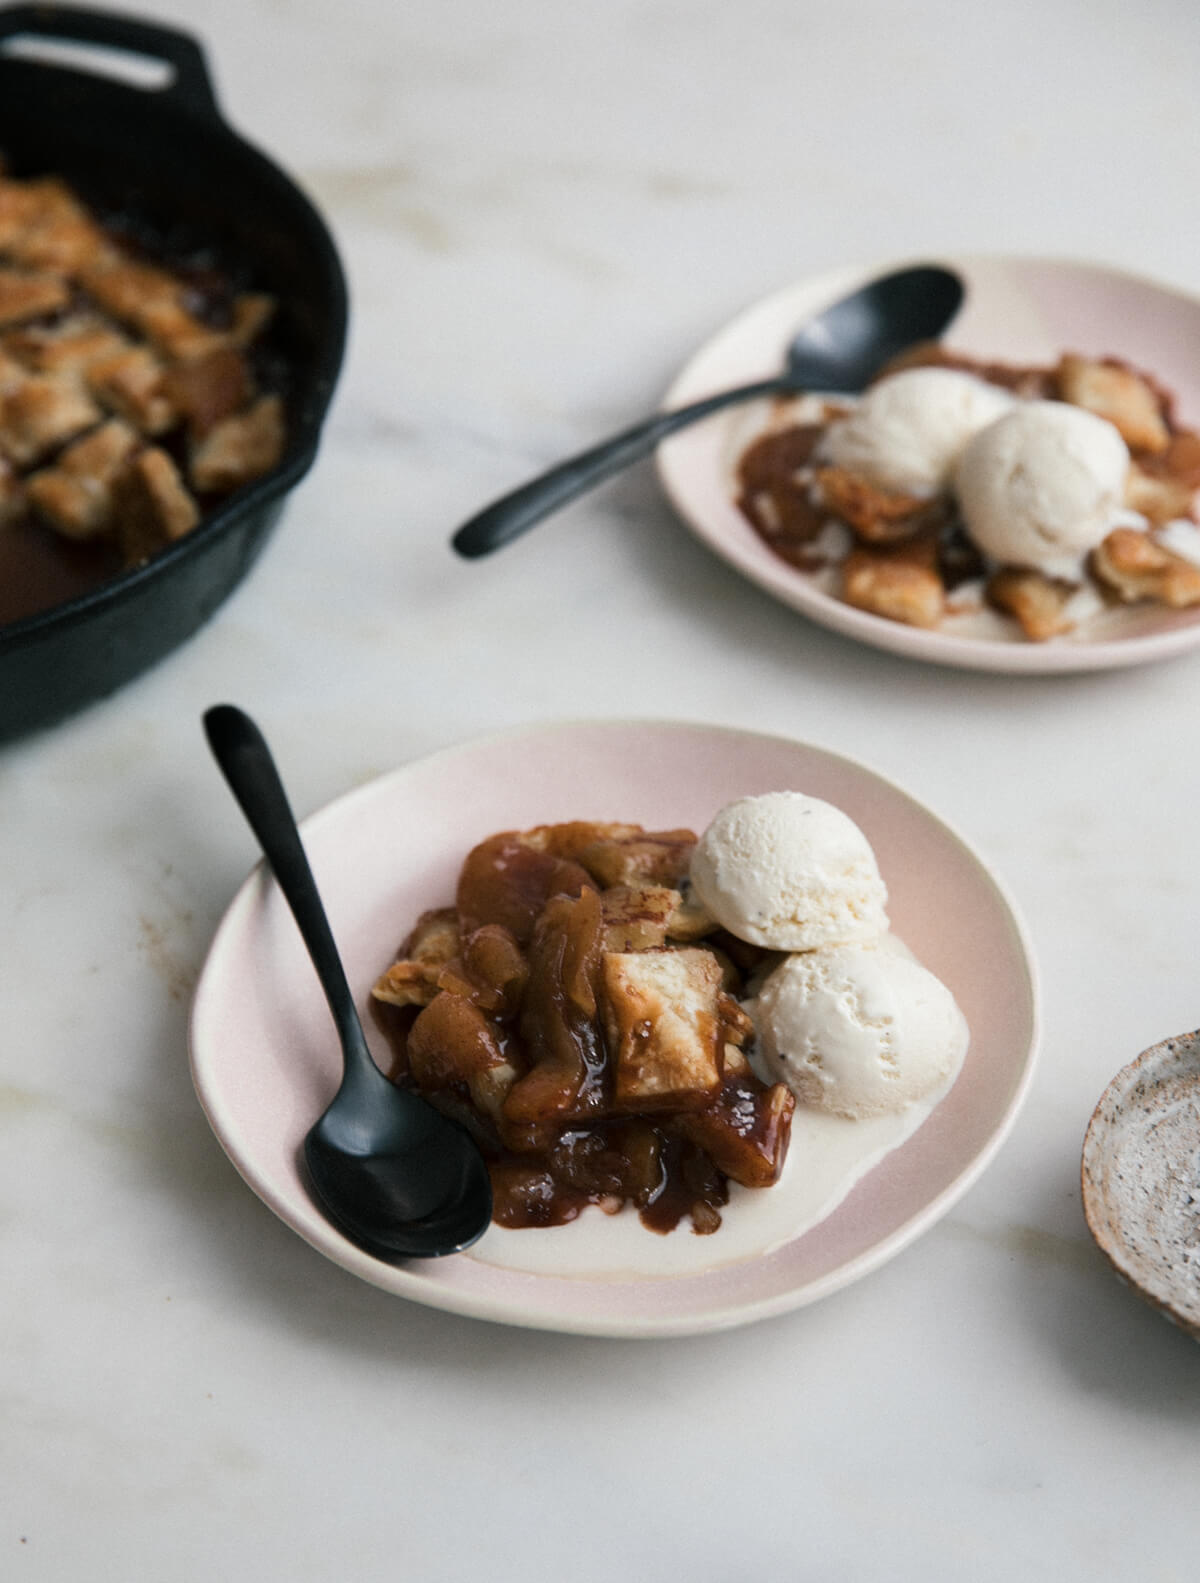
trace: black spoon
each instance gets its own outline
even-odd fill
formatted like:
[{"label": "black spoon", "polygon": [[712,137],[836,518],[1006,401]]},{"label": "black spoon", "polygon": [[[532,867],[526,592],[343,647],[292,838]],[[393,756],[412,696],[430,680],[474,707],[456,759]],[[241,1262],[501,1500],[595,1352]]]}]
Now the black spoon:
[{"label": "black spoon", "polygon": [[957,313],[965,293],[960,277],[942,266],[922,265],[905,268],[874,280],[829,307],[802,328],[790,344],[784,369],[779,374],[661,413],[564,462],[488,506],[456,531],[451,541],[454,549],[465,558],[477,558],[496,550],[595,485],[652,452],[659,442],[678,430],[725,407],[763,397],[807,390],[834,393],[858,393],[893,356],[919,342],[937,338]]},{"label": "black spoon", "polygon": [[488,1169],[469,1134],[417,1095],[397,1087],[384,1076],[372,1058],[287,798],[266,741],[252,719],[232,705],[217,705],[204,714],[204,727],[212,752],[259,841],[309,951],[337,1027],[344,1058],[344,1078],[334,1100],[305,1137],[304,1156],[315,1201],[341,1233],[378,1258],[389,1262],[454,1253],[476,1242],[491,1221],[492,1199]]}]

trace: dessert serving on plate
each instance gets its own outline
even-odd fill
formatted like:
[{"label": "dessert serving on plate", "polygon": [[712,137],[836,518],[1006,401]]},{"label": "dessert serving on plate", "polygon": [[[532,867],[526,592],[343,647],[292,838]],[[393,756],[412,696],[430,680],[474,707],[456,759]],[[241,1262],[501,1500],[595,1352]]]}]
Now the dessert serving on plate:
[{"label": "dessert serving on plate", "polygon": [[[922,496],[912,481],[872,487],[896,500],[869,502],[873,541],[828,509],[812,522],[811,474],[833,460],[813,455],[818,435],[798,433],[759,463],[768,475],[804,473],[787,499],[796,524],[783,533],[769,501],[760,509],[761,529],[744,510],[740,465],[756,441],[786,428],[800,431],[851,416],[861,398],[839,399],[827,415],[819,390],[792,404],[761,401],[685,430],[660,445],[656,466],[667,497],[691,532],[734,570],[813,622],[855,642],[925,663],[1012,674],[1053,674],[1125,667],[1169,659],[1200,645],[1200,603],[1188,603],[1194,584],[1193,432],[1200,429],[1200,384],[1191,352],[1200,334],[1200,296],[1102,264],[1039,257],[952,255],[940,259],[964,284],[963,304],[942,346],[919,353],[918,370],[970,375],[1010,401],[1074,406],[1121,432],[1113,417],[1085,409],[1097,401],[1087,382],[1142,389],[1126,405],[1129,496],[1105,501],[1112,485],[1091,471],[1105,447],[1087,446],[1093,461],[1075,480],[1076,499],[1114,511],[1092,544],[1109,537],[1105,582],[1096,550],[1075,550],[1076,564],[1029,565],[1009,549],[987,552],[954,527],[960,504],[953,487]],[[887,260],[799,280],[746,307],[692,354],[663,397],[667,410],[770,374],[798,327],[898,261]],[[1063,476],[1048,491],[1038,483],[1026,527],[1038,528],[1046,512],[1055,538],[1073,490]],[[847,559],[859,549],[857,590],[858,605],[843,595]],[[1006,456],[988,442],[981,473],[995,477]],[[851,481],[838,498],[850,514],[867,515]],[[1011,609],[1015,604],[1026,614],[1034,640]],[[1094,512],[1085,510],[1083,527],[1095,532]],[[1069,384],[1078,399],[1063,402]]]},{"label": "dessert serving on plate", "polygon": [[[562,1226],[593,1210],[617,1217],[628,1207],[650,1231],[715,1234],[737,1189],[737,1236],[720,1235],[725,1257],[764,1250],[809,1228],[886,1152],[923,1121],[956,1078],[968,1046],[967,1024],[949,991],[889,933],[884,883],[865,835],[840,809],[796,791],[739,798],[719,811],[698,841],[690,830],[648,831],[637,825],[577,821],[493,834],[467,853],[453,905],[422,914],[372,995],[395,1054],[395,1080],[415,1087],[471,1129],[490,1163],[498,1227],[516,1230]],[[758,1203],[777,1200],[756,1229]]]},{"label": "dessert serving on plate", "polygon": [[818,579],[822,587],[855,608],[915,627],[969,632],[978,616],[998,613],[1027,639],[1042,641],[1063,635],[1108,606],[1148,601],[1174,609],[1200,604],[1200,535],[1195,508],[1200,476],[1200,436],[1177,420],[1173,397],[1153,376],[1117,358],[1063,354],[1054,365],[1005,365],[925,345],[890,365],[857,403],[812,396],[774,406],[765,428],[737,457],[737,505],[775,554]]},{"label": "dessert serving on plate", "polygon": [[[874,1270],[934,1224],[984,1170],[1004,1140],[1027,1092],[1039,1037],[1036,974],[1026,933],[1000,882],[964,840],[898,787],[852,761],[788,739],[691,723],[595,721],[524,728],[460,745],[375,779],[305,821],[304,838],[378,1062],[386,1072],[397,1056],[370,1014],[372,986],[385,976],[395,946],[424,914],[454,909],[464,858],[493,835],[580,825],[578,814],[621,814],[650,833],[714,829],[687,861],[680,909],[713,916],[713,931],[679,945],[717,954],[717,939],[751,925],[756,908],[747,866],[723,916],[729,871],[721,847],[741,851],[740,818],[713,813],[791,786],[842,814],[861,836],[833,841],[829,815],[793,832],[788,865],[796,886],[786,901],[763,869],[768,921],[800,911],[842,927],[856,917],[863,931],[836,948],[807,940],[823,980],[781,996],[778,1045],[769,1067],[764,1006],[770,968],[804,957],[805,941],[772,948],[743,940],[731,957],[747,994],[738,1004],[756,1031],[738,1047],[765,1091],[782,1082],[795,1094],[787,1153],[773,1185],[749,1188],[731,1177],[713,1234],[695,1234],[689,1211],[668,1234],[646,1229],[634,1202],[611,1215],[589,1200],[568,1225],[492,1226],[464,1255],[397,1266],[370,1257],[337,1231],[315,1205],[302,1171],[302,1140],[338,1088],[342,1067],[323,994],[282,894],[260,869],[243,884],[216,933],[195,995],[190,1028],[191,1065],[198,1096],[215,1133],[252,1190],[322,1255],[387,1292],[458,1313],[596,1335],[678,1335],[725,1327],[815,1301]],[[924,1001],[943,999],[925,980],[880,966],[883,952],[903,956],[896,935],[950,992],[971,1032],[966,1059],[913,1064],[904,1052],[963,1026]],[[805,1034],[795,1001],[829,1053],[830,1100],[847,1099],[860,1119],[817,1105]],[[898,1064],[930,1088],[898,1109],[877,1111],[870,1094]],[[454,950],[448,941],[421,966],[416,951],[400,953],[424,979],[447,972]],[[852,1065],[863,1081],[854,1095],[838,1076]],[[379,1007],[415,1025],[421,1008]],[[606,872],[594,884],[598,897],[613,887]],[[824,854],[821,874],[802,854]],[[486,1055],[497,1087],[506,1077]],[[885,1037],[891,1019],[903,1047]]]}]

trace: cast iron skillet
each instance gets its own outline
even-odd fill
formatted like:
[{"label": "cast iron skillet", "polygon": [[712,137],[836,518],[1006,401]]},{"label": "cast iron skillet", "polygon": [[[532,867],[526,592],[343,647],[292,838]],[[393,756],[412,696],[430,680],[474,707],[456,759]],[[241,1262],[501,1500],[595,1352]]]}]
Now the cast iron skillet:
[{"label": "cast iron skillet", "polygon": [[[193,532],[146,564],[51,610],[0,627],[0,742],[52,723],[115,689],[177,646],[207,619],[247,572],[279,516],[284,497],[313,463],[321,426],[342,362],[346,325],[346,285],[330,233],[308,200],[277,167],[233,132],[221,116],[201,47],[186,33],[131,17],[63,6],[24,4],[0,9],[0,146],[14,175],[59,174],[88,198],[143,216],[158,230],[213,242],[223,257],[248,263],[253,285],[279,297],[277,343],[287,370],[287,448],[278,468],[221,504]],[[133,52],[172,69],[170,81],[162,89],[144,89],[103,75],[5,53],[5,42],[19,36],[65,40]]]}]

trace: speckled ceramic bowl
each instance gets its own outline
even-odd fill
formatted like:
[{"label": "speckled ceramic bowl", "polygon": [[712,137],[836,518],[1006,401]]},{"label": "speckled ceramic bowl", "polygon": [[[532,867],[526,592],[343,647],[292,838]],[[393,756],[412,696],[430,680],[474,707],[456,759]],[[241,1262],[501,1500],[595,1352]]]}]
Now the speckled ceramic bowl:
[{"label": "speckled ceramic bowl", "polygon": [[1200,1030],[1169,1038],[1147,1049],[1114,1078],[1099,1102],[1088,1127],[1082,1157],[1082,1201],[1089,1229],[1119,1277],[1156,1309],[1196,1339],[1200,1339]]}]

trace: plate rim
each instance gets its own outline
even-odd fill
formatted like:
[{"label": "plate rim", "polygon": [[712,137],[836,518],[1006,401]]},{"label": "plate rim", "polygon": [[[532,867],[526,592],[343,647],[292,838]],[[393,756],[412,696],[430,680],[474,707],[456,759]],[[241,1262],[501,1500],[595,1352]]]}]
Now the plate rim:
[{"label": "plate rim", "polygon": [[[672,1338],[725,1330],[795,1310],[838,1292],[880,1267],[927,1231],[975,1184],[1007,1141],[1030,1091],[1040,1056],[1042,1025],[1040,973],[1029,930],[1018,904],[999,873],[955,826],[890,777],[855,756],[779,732],[666,717],[567,717],[517,724],[456,740],[348,788],[298,821],[305,844],[324,824],[345,816],[358,801],[385,793],[389,785],[480,750],[493,750],[523,739],[556,738],[571,730],[682,731],[710,738],[749,739],[812,753],[874,781],[929,820],[963,852],[994,893],[1019,951],[1028,1002],[1029,1038],[1021,1066],[1005,1106],[982,1145],[958,1174],[906,1221],[851,1258],[800,1285],[750,1301],[715,1304],[697,1313],[621,1316],[564,1314],[425,1279],[424,1270],[452,1265],[452,1260],[422,1261],[415,1269],[383,1264],[356,1247],[319,1216],[310,1225],[291,1212],[245,1150],[236,1148],[236,1131],[201,1048],[201,1027],[215,998],[221,962],[244,918],[277,885],[261,858],[237,887],[214,931],[190,1002],[187,1033],[189,1069],[195,1093],[209,1126],[238,1174],[265,1206],[326,1259],[381,1290],[428,1307],[474,1319],[551,1332],[620,1339]],[[489,1267],[521,1287],[536,1283],[545,1291],[564,1285],[577,1290],[585,1279],[528,1274]],[[654,1278],[639,1277],[627,1282],[598,1279],[597,1286],[659,1286]],[[682,1286],[710,1278],[704,1273],[666,1277],[665,1284]]]},{"label": "plate rim", "polygon": [[[1002,642],[907,626],[854,608],[815,587],[803,574],[763,547],[764,556],[739,554],[726,535],[699,519],[687,495],[687,448],[695,428],[663,441],[655,452],[656,474],[668,502],[690,532],[739,574],[814,623],[847,638],[907,659],[960,669],[1022,675],[1067,675],[1130,667],[1168,660],[1200,647],[1200,608],[1192,622],[1161,631],[1073,644]],[[804,275],[775,288],[738,310],[696,347],[672,379],[660,404],[665,412],[713,389],[698,377],[700,366],[718,347],[742,334],[758,318],[780,310],[799,293],[823,296],[829,301],[861,282],[892,269],[934,263],[956,269],[968,276],[973,268],[998,269],[1007,266],[1089,274],[1176,299],[1200,314],[1200,292],[1127,267],[1074,256],[1032,252],[959,252],[952,250],[841,265]],[[774,367],[746,365],[747,380]],[[718,433],[719,414],[709,432]]]}]

